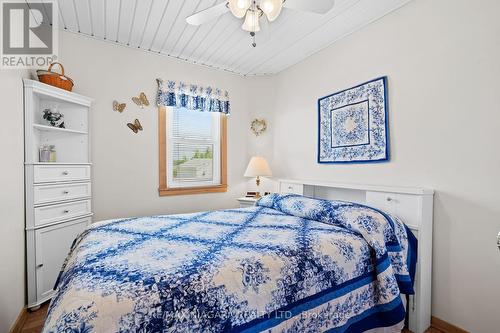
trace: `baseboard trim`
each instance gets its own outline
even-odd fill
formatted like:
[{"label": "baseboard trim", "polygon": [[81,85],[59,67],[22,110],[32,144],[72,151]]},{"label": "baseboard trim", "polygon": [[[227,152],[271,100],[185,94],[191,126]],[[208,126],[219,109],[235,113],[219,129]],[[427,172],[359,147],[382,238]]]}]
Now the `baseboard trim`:
[{"label": "baseboard trim", "polygon": [[436,317],[432,316],[431,319],[431,327],[435,328],[445,333],[471,333],[461,328],[456,326]]},{"label": "baseboard trim", "polygon": [[28,312],[27,308],[23,308],[17,317],[16,320],[9,331],[9,333],[20,333],[24,325],[28,318]]}]

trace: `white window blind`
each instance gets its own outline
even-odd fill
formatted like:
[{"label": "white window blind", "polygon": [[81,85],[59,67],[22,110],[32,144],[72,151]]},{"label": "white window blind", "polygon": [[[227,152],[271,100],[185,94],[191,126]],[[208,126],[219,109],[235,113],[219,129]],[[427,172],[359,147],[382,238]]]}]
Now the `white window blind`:
[{"label": "white window blind", "polygon": [[169,108],[167,157],[168,169],[167,179],[169,188],[195,187],[219,185],[221,183],[220,148],[220,115],[216,113],[193,111],[182,108]]}]

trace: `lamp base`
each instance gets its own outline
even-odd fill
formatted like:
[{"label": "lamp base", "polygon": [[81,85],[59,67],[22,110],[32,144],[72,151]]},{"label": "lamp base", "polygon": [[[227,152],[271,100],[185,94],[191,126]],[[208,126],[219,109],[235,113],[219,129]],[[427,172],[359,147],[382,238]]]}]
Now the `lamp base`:
[{"label": "lamp base", "polygon": [[261,197],[260,194],[260,192],[258,191],[260,184],[261,180],[260,182],[260,178],[258,175],[256,178],[257,191],[256,192],[255,198],[258,199]]}]

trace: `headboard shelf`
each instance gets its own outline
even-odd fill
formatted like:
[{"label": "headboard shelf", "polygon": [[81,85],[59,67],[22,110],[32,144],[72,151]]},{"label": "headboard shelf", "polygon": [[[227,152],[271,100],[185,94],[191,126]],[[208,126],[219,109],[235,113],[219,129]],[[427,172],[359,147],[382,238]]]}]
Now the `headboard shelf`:
[{"label": "headboard shelf", "polygon": [[333,182],[329,182],[314,180],[302,180],[280,179],[279,182],[283,183],[304,184],[302,185],[325,187],[344,189],[369,191],[386,192],[406,194],[421,195],[434,195],[434,190],[425,188],[415,187],[387,186],[376,185],[358,184],[343,183]]},{"label": "headboard shelf", "polygon": [[418,239],[418,257],[415,281],[415,295],[411,295],[407,307],[409,315],[409,329],[416,333],[423,333],[429,328],[431,315],[431,288],[432,254],[433,208],[433,199],[434,191],[430,189],[415,187],[385,186],[360,184],[352,184],[313,180],[303,180],[281,179],[278,181],[279,193],[285,194],[290,193],[321,199],[349,201],[367,205],[384,211],[400,218],[408,226]]}]

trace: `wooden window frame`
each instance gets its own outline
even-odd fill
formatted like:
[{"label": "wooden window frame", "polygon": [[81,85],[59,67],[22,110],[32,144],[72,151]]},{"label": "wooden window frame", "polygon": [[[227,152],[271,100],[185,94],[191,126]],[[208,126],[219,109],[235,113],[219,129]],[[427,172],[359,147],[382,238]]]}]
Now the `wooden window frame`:
[{"label": "wooden window frame", "polygon": [[220,112],[220,152],[221,184],[219,185],[194,187],[169,188],[167,182],[167,175],[168,171],[167,160],[167,127],[167,107],[163,106],[158,106],[158,125],[159,147],[159,195],[162,196],[183,195],[227,192],[227,116]]}]

